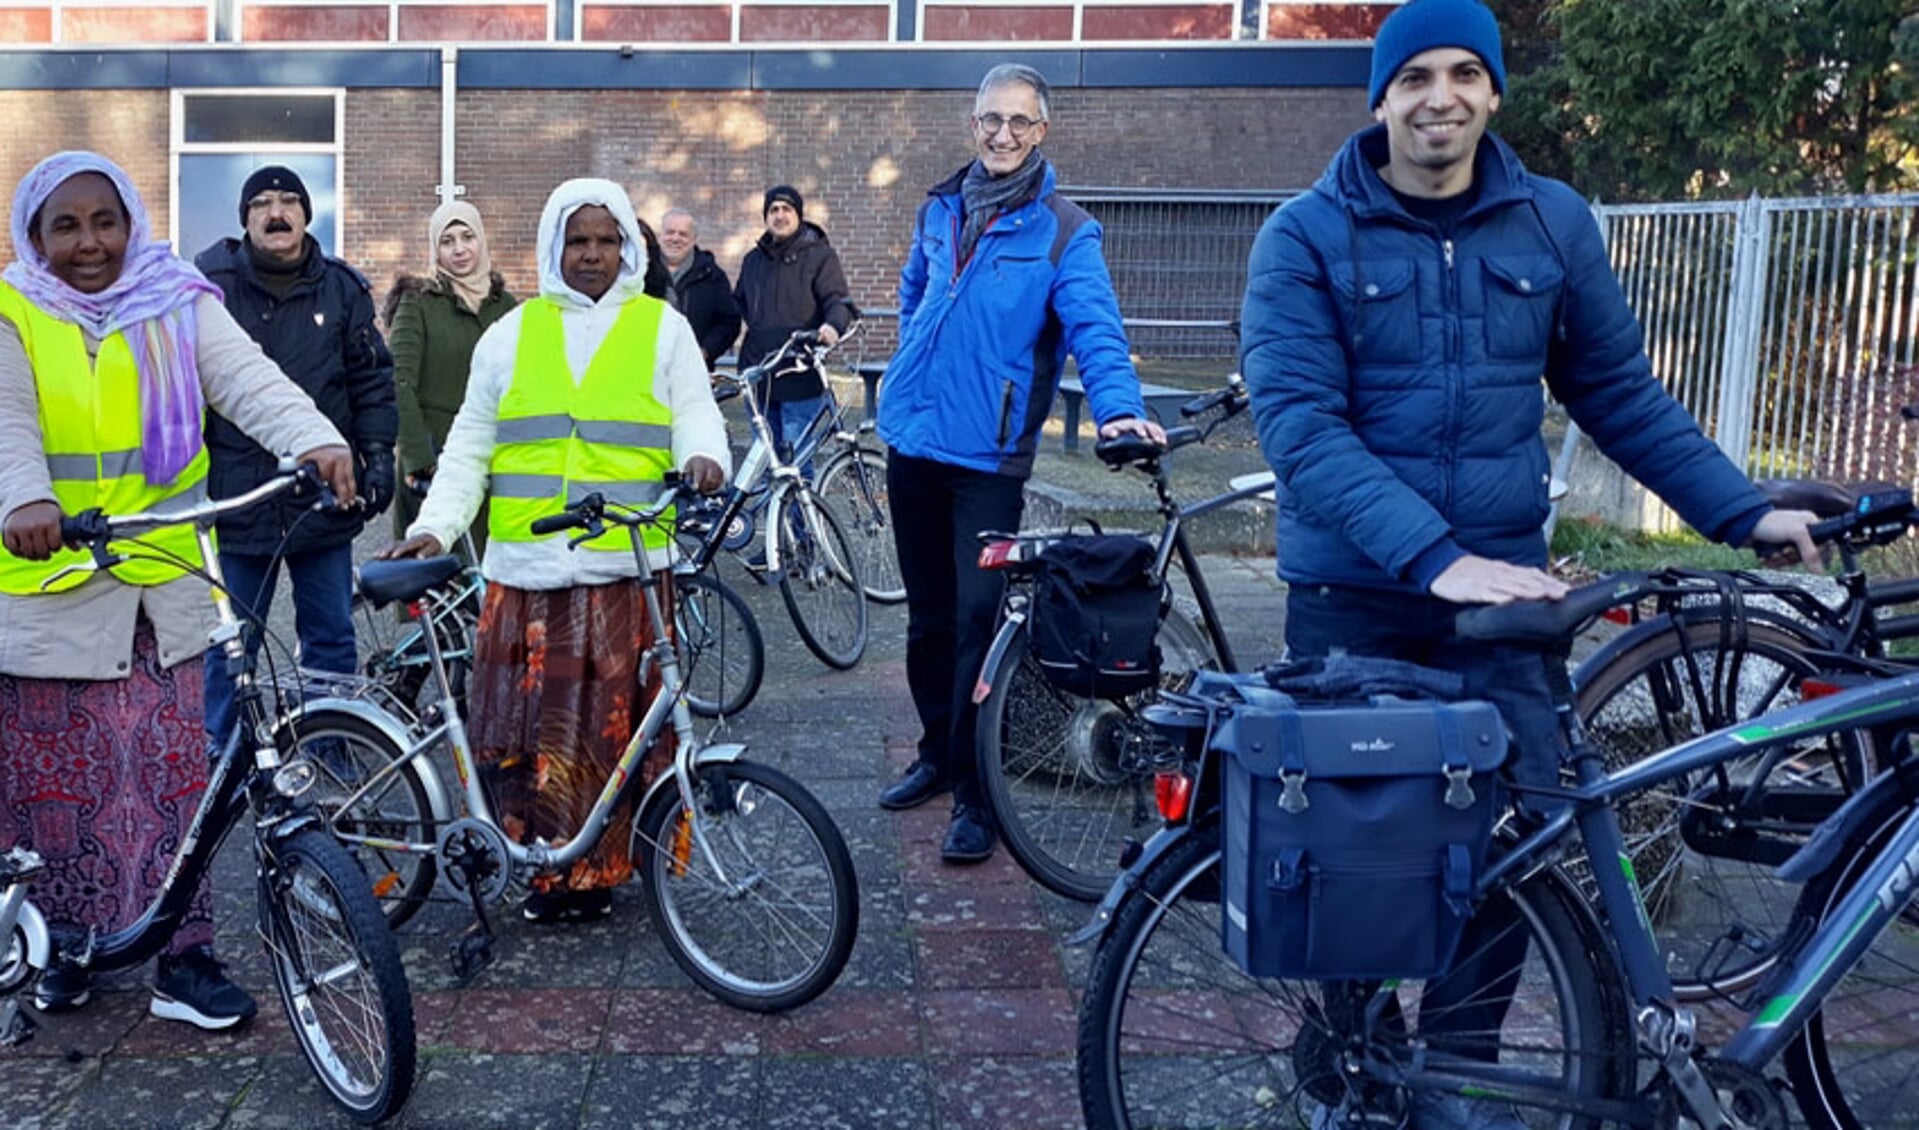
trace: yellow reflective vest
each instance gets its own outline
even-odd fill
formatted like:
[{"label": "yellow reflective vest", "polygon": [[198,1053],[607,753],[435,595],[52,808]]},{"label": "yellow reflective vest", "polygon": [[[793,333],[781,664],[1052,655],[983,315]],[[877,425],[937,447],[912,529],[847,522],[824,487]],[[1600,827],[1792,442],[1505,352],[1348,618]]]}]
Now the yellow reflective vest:
[{"label": "yellow reflective vest", "polygon": [[[0,281],[0,314],[17,328],[34,375],[43,448],[56,500],[68,515],[95,507],[112,516],[194,505],[205,500],[208,456],[203,446],[170,484],[155,486],[146,481],[142,453],[142,412],[139,375],[126,337],[117,331],[99,343],[96,359],[89,360],[80,327],[41,311],[12,286]],[[110,545],[130,557],[110,570],[120,581],[144,587],[181,578],[180,566],[151,558],[170,554],[197,564],[199,557],[192,528],[184,525],[141,535],[141,545]],[[67,565],[87,561],[87,552],[63,549],[46,562],[25,561],[0,548],[0,593],[26,595],[70,589],[84,582],[89,574],[73,573],[42,591],[41,583]]]},{"label": "yellow reflective vest", "polygon": [[[659,500],[665,472],[672,468],[671,410],[653,396],[656,346],[664,302],[642,295],[627,301],[577,383],[568,363],[559,307],[546,297],[524,303],[513,375],[498,412],[496,443],[490,466],[489,538],[511,542],[539,541],[529,528],[533,520],[556,513],[590,493],[600,492],[609,502],[643,506]],[[631,532],[612,526],[606,535],[582,545],[585,550],[631,552]],[[671,509],[642,538],[647,548],[662,548],[670,539]]]}]

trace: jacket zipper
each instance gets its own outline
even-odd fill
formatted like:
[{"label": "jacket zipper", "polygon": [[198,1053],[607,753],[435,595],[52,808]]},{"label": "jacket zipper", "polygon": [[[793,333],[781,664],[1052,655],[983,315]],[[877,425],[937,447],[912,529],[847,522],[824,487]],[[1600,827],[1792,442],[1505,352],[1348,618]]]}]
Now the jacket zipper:
[{"label": "jacket zipper", "polygon": [[1444,265],[1444,296],[1447,313],[1445,323],[1448,379],[1451,385],[1443,494],[1444,514],[1450,523],[1453,501],[1454,475],[1457,459],[1457,431],[1463,410],[1463,375],[1459,362],[1461,332],[1458,315],[1458,288],[1455,273],[1455,247],[1452,238],[1441,239]]},{"label": "jacket zipper", "polygon": [[1004,379],[1003,384],[997,447],[1004,448],[1008,442],[1014,398],[1014,381]]}]

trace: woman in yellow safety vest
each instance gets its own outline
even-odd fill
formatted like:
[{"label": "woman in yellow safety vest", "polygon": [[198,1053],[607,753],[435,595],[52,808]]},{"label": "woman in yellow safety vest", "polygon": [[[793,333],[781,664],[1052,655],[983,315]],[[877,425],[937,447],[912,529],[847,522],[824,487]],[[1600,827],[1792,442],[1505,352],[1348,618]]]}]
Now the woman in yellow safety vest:
[{"label": "woman in yellow safety vest", "polygon": [[[111,514],[189,505],[205,499],[204,411],[218,410],[267,447],[316,462],[347,504],[353,500],[351,457],[338,433],[228,316],[213,285],[152,235],[141,199],[120,167],[96,154],[71,152],[48,157],[27,174],[14,194],[10,224],[15,261],[0,274],[0,685],[0,848],[30,846],[48,861],[33,898],[53,924],[109,930],[132,924],[156,891],[205,787],[208,767],[202,723],[202,654],[215,621],[207,585],[173,565],[135,557],[105,573],[75,573],[42,588],[60,568],[89,558],[61,544],[60,518],[95,506]],[[256,1011],[251,996],[227,979],[214,955],[209,892],[203,884],[158,966],[151,1013],[213,1030],[237,1024]],[[90,995],[85,971],[56,963],[40,978],[35,1003],[48,1012],[80,1006]],[[146,536],[154,552],[198,560],[190,528]]]},{"label": "woman in yellow safety vest", "polygon": [[[431,489],[406,540],[383,556],[436,555],[466,528],[486,501],[489,535],[481,568],[489,580],[470,687],[471,737],[479,761],[497,767],[496,796],[505,829],[520,840],[558,842],[579,828],[660,681],[657,667],[640,683],[640,658],[662,626],[649,624],[627,532],[619,529],[569,552],[567,533],[535,537],[528,525],[595,489],[614,502],[642,504],[657,500],[664,471],[679,466],[689,483],[709,493],[723,485],[730,463],[723,420],[711,395],[703,355],[686,319],[644,291],[649,255],[626,191],[610,180],[584,179],[563,183],[545,204],[536,239],[541,294],[511,311],[485,333],[474,350],[466,398],[449,432]],[[540,922],[600,917],[611,910],[611,889],[632,877],[626,836],[610,835],[567,874],[541,880],[523,908],[527,919]],[[667,566],[673,550],[664,531],[642,538],[656,565]],[[642,770],[650,780],[671,754],[669,733],[648,754]]]}]

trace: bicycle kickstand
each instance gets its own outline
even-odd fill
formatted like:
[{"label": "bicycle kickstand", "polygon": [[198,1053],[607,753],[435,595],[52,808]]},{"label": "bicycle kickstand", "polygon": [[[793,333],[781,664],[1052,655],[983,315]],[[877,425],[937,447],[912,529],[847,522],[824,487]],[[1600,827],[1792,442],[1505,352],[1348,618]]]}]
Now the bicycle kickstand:
[{"label": "bicycle kickstand", "polygon": [[22,1008],[17,998],[8,998],[0,1008],[0,1046],[12,1047],[21,1045],[32,1039],[39,1025],[26,1010]]}]

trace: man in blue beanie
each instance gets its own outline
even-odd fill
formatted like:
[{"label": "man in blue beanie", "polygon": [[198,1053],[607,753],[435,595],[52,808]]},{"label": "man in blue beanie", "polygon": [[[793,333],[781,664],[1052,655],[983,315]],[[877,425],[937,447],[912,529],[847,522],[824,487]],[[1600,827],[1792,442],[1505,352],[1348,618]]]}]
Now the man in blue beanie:
[{"label": "man in blue beanie", "polygon": [[[1349,139],[1314,188],[1274,213],[1256,238],[1242,313],[1242,370],[1250,388],[1261,445],[1281,484],[1277,537],[1288,593],[1286,645],[1296,659],[1343,650],[1442,667],[1462,675],[1468,696],[1497,703],[1514,737],[1505,772],[1520,784],[1556,784],[1562,743],[1545,666],[1536,653],[1460,640],[1451,627],[1461,605],[1561,598],[1567,587],[1546,571],[1549,461],[1540,435],[1544,412],[1541,381],[1602,450],[1708,537],[1736,546],[1755,540],[1793,544],[1805,561],[1817,560],[1806,511],[1775,511],[1658,383],[1588,207],[1570,186],[1531,174],[1487,127],[1507,88],[1498,24],[1479,0],[1413,0],[1388,18],[1376,37],[1368,96],[1377,123]],[[1421,1039],[1452,1054],[1493,1061],[1527,938],[1509,904],[1488,902],[1468,927],[1454,970],[1428,983],[1417,1012]],[[1410,1099],[1412,1130],[1516,1130],[1524,1125],[1510,1108],[1486,1100],[1422,1092]],[[1316,1115],[1323,1126],[1367,1124],[1357,1098]]]}]

